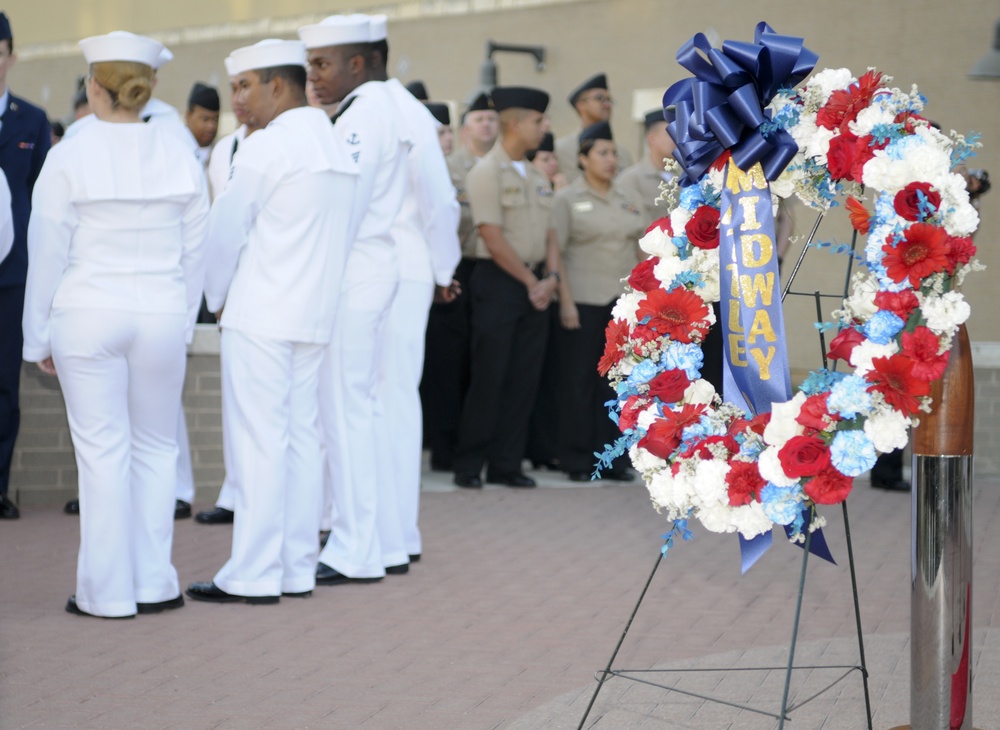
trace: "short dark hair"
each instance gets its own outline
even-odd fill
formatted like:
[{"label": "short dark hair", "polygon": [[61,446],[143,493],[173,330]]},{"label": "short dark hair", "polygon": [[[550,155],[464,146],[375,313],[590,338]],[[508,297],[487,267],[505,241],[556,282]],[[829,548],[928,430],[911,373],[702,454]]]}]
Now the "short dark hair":
[{"label": "short dark hair", "polygon": [[265,68],[256,70],[262,84],[263,83],[268,83],[278,76],[291,86],[304,93],[306,88],[307,74],[304,66],[296,65],[285,65]]},{"label": "short dark hair", "polygon": [[[597,140],[592,138],[590,138],[579,141],[578,155],[588,156],[595,145]],[[578,159],[577,164],[578,169],[582,170],[583,168]]]},{"label": "short dark hair", "polygon": [[378,54],[381,56],[382,64],[387,67],[388,62],[389,48],[387,39],[381,39],[383,40],[376,41],[371,44],[373,52]]}]

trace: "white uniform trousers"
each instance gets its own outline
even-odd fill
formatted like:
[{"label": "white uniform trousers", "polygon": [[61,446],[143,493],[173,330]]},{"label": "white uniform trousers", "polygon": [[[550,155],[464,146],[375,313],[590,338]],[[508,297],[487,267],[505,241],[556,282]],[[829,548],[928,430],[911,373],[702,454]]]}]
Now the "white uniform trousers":
[{"label": "white uniform trousers", "polygon": [[378,399],[389,407],[380,410],[380,421],[376,428],[392,446],[387,456],[390,461],[389,479],[380,480],[379,507],[379,534],[384,563],[387,567],[408,562],[408,555],[419,555],[422,550],[418,521],[422,450],[422,413],[419,388],[423,367],[426,328],[434,290],[434,284],[401,279],[388,317],[385,341],[386,347],[379,378]]},{"label": "white uniform trousers", "polygon": [[229,431],[231,463],[228,477],[235,495],[232,555],[213,580],[225,592],[245,596],[271,596],[314,589],[322,486],[322,471],[318,425],[318,376],[324,345],[270,340],[229,329],[221,339],[224,428]]},{"label": "white uniform trousers", "polygon": [[64,396],[79,475],[81,545],[78,559],[76,601],[83,612],[110,617],[136,614],[136,603],[155,603],[173,599],[180,595],[177,573],[171,563],[177,455],[177,418],[185,367],[185,314],[162,314],[83,309],[53,312],[51,324],[52,353]]},{"label": "white uniform trousers", "polygon": [[[235,496],[229,476],[232,467],[232,458],[230,446],[230,438],[225,427],[222,434],[223,460],[226,475],[224,478],[216,503],[216,507],[231,511],[235,511]],[[223,413],[223,423],[227,421],[225,413],[226,403],[222,403]],[[225,333],[220,331],[220,342]]]},{"label": "white uniform trousers", "polygon": [[[322,367],[320,392],[322,425],[333,505],[330,517],[331,534],[319,558],[321,562],[352,578],[380,577],[385,575],[377,528],[378,491],[380,482],[388,477],[389,455],[395,447],[386,433],[378,433],[377,426],[381,404],[377,398],[377,383],[384,346],[385,324],[397,285],[397,269],[391,248],[363,245],[354,245],[350,252],[344,276],[333,337]],[[399,563],[406,562],[405,553]]]},{"label": "white uniform trousers", "polygon": [[195,489],[188,432],[182,403],[181,402],[177,426],[177,439],[179,451],[177,464],[176,499],[184,501],[190,504],[194,502]]}]

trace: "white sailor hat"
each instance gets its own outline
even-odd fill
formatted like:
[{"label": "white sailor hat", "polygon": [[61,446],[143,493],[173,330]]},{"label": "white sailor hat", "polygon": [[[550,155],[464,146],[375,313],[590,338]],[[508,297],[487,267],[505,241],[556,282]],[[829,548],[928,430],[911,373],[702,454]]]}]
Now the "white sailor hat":
[{"label": "white sailor hat", "polygon": [[282,66],[304,66],[306,61],[306,51],[305,46],[301,41],[289,40],[267,39],[253,45],[234,50],[227,59],[226,69],[232,76],[251,70]]},{"label": "white sailor hat", "polygon": [[224,58],[224,65],[228,76],[232,77],[237,75],[237,71],[234,71],[235,67],[233,60],[231,55]]},{"label": "white sailor hat", "polygon": [[351,15],[336,15],[325,18],[319,23],[298,28],[298,35],[309,49],[340,45],[370,42],[371,30],[370,16],[363,14],[353,14]]},{"label": "white sailor hat", "polygon": [[164,46],[161,51],[156,61],[153,65],[154,70],[157,70],[175,58],[173,54],[168,48]]},{"label": "white sailor hat", "polygon": [[383,14],[370,16],[369,41],[374,42],[382,41],[387,39],[387,16]]},{"label": "white sailor hat", "polygon": [[137,62],[157,69],[160,55],[164,48],[162,44],[154,39],[124,31],[114,31],[105,35],[91,37],[81,40],[79,44],[87,62],[91,64],[103,62],[122,61]]}]

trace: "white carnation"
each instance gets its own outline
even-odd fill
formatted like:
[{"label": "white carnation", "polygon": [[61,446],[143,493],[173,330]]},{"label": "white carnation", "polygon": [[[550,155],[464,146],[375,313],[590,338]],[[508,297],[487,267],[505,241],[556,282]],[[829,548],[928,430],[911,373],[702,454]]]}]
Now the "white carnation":
[{"label": "white carnation", "polygon": [[862,174],[862,181],[864,185],[893,194],[904,188],[909,182],[913,181],[912,169],[906,161],[890,159],[883,150],[876,150],[872,159],[865,163]]},{"label": "white carnation", "polygon": [[696,248],[686,263],[687,263],[691,270],[701,275],[703,284],[694,290],[706,303],[712,303],[720,300],[720,260],[719,249],[704,249]]},{"label": "white carnation", "polygon": [[804,431],[804,427],[800,424],[796,420],[807,397],[804,392],[798,392],[789,402],[772,404],[771,419],[765,428],[763,436],[766,444],[780,448],[794,436],[801,435]]},{"label": "white carnation", "polygon": [[662,256],[653,269],[654,276],[660,281],[665,288],[669,288],[675,277],[687,268],[685,263],[676,255],[677,251],[676,247],[671,243],[669,248],[673,249],[673,254],[668,253]]},{"label": "white carnation", "polygon": [[880,345],[868,340],[864,340],[854,348],[851,354],[850,363],[855,370],[855,374],[862,377],[873,369],[872,362],[874,358],[889,357],[898,352],[898,345],[894,342],[884,345]]},{"label": "white carnation", "polygon": [[648,406],[642,411],[638,415],[636,424],[637,428],[644,431],[648,430],[655,421],[660,418],[657,405],[654,403]]},{"label": "white carnation", "polygon": [[633,326],[637,324],[636,312],[640,304],[645,299],[645,293],[641,292],[631,291],[620,296],[612,311],[612,315],[613,319],[623,319]]},{"label": "white carnation", "polygon": [[849,124],[849,130],[858,137],[862,137],[871,134],[874,128],[879,125],[888,125],[893,123],[895,118],[896,113],[894,109],[885,107],[881,104],[874,103],[860,111],[854,121]]},{"label": "white carnation", "polygon": [[761,504],[757,502],[731,509],[731,518],[736,528],[744,538],[749,539],[770,532],[773,526],[773,522],[764,512]]},{"label": "white carnation", "polygon": [[654,227],[639,240],[639,245],[642,250],[648,254],[662,257],[672,255],[677,256],[677,250],[667,232],[658,227]]},{"label": "white carnation", "polygon": [[929,329],[938,335],[947,333],[965,322],[971,314],[971,309],[961,293],[952,291],[939,297],[931,296],[924,297],[921,303],[920,308]]},{"label": "white carnation", "polygon": [[855,80],[850,70],[845,68],[825,69],[817,73],[807,81],[807,87],[818,92],[821,104],[826,102],[834,91],[845,89]]},{"label": "white carnation", "polygon": [[776,486],[783,487],[790,487],[795,485],[799,479],[788,477],[783,471],[778,454],[781,447],[771,446],[764,450],[759,457],[758,466],[761,477]]},{"label": "white carnation", "polygon": [[877,410],[865,423],[864,431],[873,444],[876,450],[882,453],[887,453],[907,445],[907,429],[911,423],[910,419],[894,409],[890,408]]},{"label": "white carnation", "polygon": [[636,470],[644,474],[664,469],[667,465],[666,461],[643,448],[633,445],[629,452],[632,463]]},{"label": "white carnation", "polygon": [[728,503],[728,489],[725,479],[730,469],[730,465],[724,461],[712,459],[705,459],[698,462],[692,482],[697,498],[701,501],[702,505],[707,507],[718,504]]},{"label": "white carnation", "polygon": [[831,141],[836,134],[835,130],[830,130],[823,127],[817,127],[814,133],[809,140],[808,145],[805,150],[806,156],[815,160],[819,165],[823,165],[827,164],[827,156]]}]

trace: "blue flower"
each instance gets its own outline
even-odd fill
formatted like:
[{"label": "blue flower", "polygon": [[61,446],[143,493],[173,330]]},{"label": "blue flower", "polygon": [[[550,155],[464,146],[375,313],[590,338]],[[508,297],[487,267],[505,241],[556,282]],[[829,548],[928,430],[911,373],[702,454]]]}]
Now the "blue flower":
[{"label": "blue flower", "polygon": [[646,359],[634,366],[626,381],[630,385],[634,386],[648,382],[658,374],[660,368],[652,360]]},{"label": "blue flower", "polygon": [[866,380],[856,375],[849,375],[832,386],[827,402],[827,405],[831,412],[835,412],[843,418],[848,419],[854,418],[861,412],[871,410],[871,396],[867,391],[868,384]]},{"label": "blue flower", "polygon": [[851,430],[849,431],[838,431],[831,445],[830,451],[832,465],[845,475],[855,477],[871,469],[875,463],[877,457],[874,445],[863,430]]},{"label": "blue flower", "polygon": [[789,488],[779,487],[769,482],[760,492],[760,498],[764,512],[774,523],[782,525],[792,524],[800,513],[803,500],[803,492],[801,487],[797,485]]},{"label": "blue flower", "polygon": [[862,328],[864,333],[868,339],[880,345],[886,345],[893,341],[895,337],[904,326],[904,321],[893,312],[880,310],[876,312]]},{"label": "blue flower", "polygon": [[689,211],[693,211],[700,205],[704,203],[704,197],[700,188],[698,185],[691,185],[681,190],[679,198],[679,206]]},{"label": "blue flower", "polygon": [[692,343],[687,344],[675,343],[665,353],[661,362],[663,369],[676,369],[683,370],[689,379],[694,380],[698,379],[704,360],[704,356],[700,346]]},{"label": "blue flower", "polygon": [[821,369],[816,371],[811,371],[809,375],[803,383],[800,390],[809,396],[829,391],[835,383],[844,378],[847,374],[834,372],[825,369]]}]

